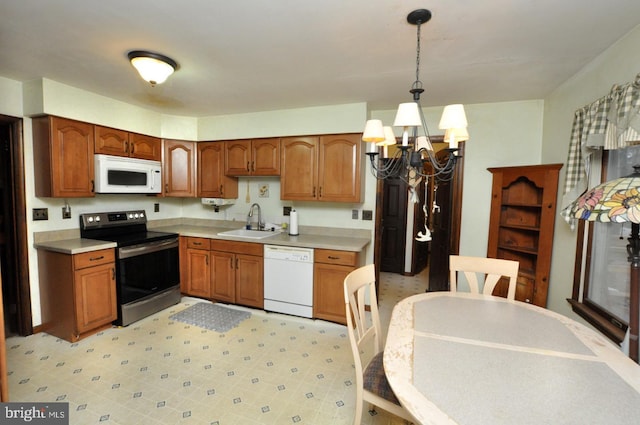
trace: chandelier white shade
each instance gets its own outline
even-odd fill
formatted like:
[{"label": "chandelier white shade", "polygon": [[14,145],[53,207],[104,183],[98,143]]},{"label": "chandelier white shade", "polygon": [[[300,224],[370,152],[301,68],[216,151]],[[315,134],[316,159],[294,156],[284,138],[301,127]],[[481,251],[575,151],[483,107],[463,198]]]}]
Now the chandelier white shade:
[{"label": "chandelier white shade", "polygon": [[468,124],[467,121],[465,112],[462,104],[453,104],[445,106],[441,119],[439,123],[439,128],[441,129],[462,128],[466,128]]},{"label": "chandelier white shade", "polygon": [[[366,153],[369,157],[372,173],[378,179],[398,178],[406,182],[410,187],[415,188],[423,178],[434,177],[441,181],[451,180],[457,159],[457,142],[468,139],[467,123],[463,105],[459,104],[445,106],[439,127],[446,130],[451,129],[448,134],[450,145],[446,155],[436,154],[431,143],[430,136],[420,103],[420,96],[424,91],[422,83],[419,78],[420,52],[420,35],[421,25],[431,20],[431,11],[424,9],[417,9],[407,15],[407,22],[417,27],[416,69],[416,78],[409,91],[413,96],[413,101],[399,104],[393,126],[402,128],[402,136],[401,143],[397,143],[391,127],[384,127],[380,120],[369,120],[366,124],[362,140],[373,145],[367,146]],[[387,154],[387,145],[395,144],[397,148],[390,159]],[[379,157],[378,146],[384,146],[383,154]]]},{"label": "chandelier white shade", "polygon": [[363,133],[362,140],[366,142],[374,143],[383,142],[385,139],[385,135],[382,122],[381,120],[374,119],[366,121],[365,129]]},{"label": "chandelier white shade", "polygon": [[151,52],[143,51],[132,51],[128,53],[128,57],[131,63],[143,79],[148,82],[153,86],[164,83],[171,74],[178,68],[178,64],[172,59],[166,56]]},{"label": "chandelier white shade", "polygon": [[417,102],[400,103],[399,105],[393,125],[393,126],[398,127],[417,127],[422,126],[421,116]]}]

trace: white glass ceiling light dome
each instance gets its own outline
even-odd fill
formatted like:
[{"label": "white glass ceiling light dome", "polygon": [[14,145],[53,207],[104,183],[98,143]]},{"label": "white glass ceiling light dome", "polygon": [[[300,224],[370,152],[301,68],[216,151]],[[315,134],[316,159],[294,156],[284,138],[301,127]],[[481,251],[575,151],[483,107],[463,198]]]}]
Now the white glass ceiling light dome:
[{"label": "white glass ceiling light dome", "polygon": [[142,78],[153,86],[157,84],[162,84],[174,71],[178,69],[178,65],[176,61],[164,55],[146,51],[132,51],[128,53],[128,57],[131,63],[136,69]]}]

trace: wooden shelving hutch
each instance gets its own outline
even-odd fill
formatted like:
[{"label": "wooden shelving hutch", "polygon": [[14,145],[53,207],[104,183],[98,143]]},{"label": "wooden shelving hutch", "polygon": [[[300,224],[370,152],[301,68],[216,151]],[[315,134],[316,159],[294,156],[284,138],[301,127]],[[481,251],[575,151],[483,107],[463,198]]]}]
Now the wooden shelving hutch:
[{"label": "wooden shelving hutch", "polygon": [[[493,176],[491,207],[487,257],[500,258],[520,261],[520,265],[516,291],[516,300],[532,303],[546,308],[553,241],[559,171],[563,164],[546,164],[541,165],[489,168]],[[506,295],[506,286],[499,285],[494,292],[495,295]]]}]

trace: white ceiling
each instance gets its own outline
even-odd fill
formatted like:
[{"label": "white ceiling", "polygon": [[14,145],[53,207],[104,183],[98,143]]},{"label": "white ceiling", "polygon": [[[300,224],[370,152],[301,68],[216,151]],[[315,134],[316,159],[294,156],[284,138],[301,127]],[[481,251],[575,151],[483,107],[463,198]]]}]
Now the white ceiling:
[{"label": "white ceiling", "polygon": [[[391,109],[412,98],[408,91],[415,79],[416,27],[405,22],[408,12],[424,7],[432,11],[433,19],[422,27],[421,79],[426,90],[421,102],[425,107],[455,103],[476,103],[543,98],[640,23],[640,0],[321,0],[7,0],[0,3],[0,76],[20,81],[45,78],[171,115],[202,116],[360,102],[368,102],[371,109]],[[140,79],[125,57],[128,51],[137,49],[153,50],[171,57],[180,64],[180,69],[164,84],[153,88]]]}]

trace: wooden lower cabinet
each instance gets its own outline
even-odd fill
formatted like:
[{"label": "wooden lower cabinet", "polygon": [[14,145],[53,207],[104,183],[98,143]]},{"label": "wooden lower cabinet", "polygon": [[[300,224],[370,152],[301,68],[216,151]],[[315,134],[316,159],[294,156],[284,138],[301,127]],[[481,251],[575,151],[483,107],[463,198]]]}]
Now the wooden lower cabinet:
[{"label": "wooden lower cabinet", "polygon": [[346,276],[358,266],[358,253],[354,252],[320,249],[314,250],[314,289],[313,312],[313,317],[339,323],[346,324],[346,316],[343,283]]},{"label": "wooden lower cabinet", "polygon": [[39,250],[38,254],[43,331],[68,341],[73,342],[111,325],[117,318],[117,309],[115,275],[115,253],[113,248],[72,255],[43,250]]},{"label": "wooden lower cabinet", "polygon": [[264,273],[263,244],[254,243],[218,240],[211,240],[212,268],[212,298],[217,300],[230,302],[256,308],[264,308]]},{"label": "wooden lower cabinet", "polygon": [[256,243],[216,240],[204,238],[181,237],[181,289],[184,294],[228,303],[237,304],[258,308],[263,308],[264,304],[263,275],[264,262],[263,257],[263,245]]},{"label": "wooden lower cabinet", "polygon": [[211,267],[210,262],[209,239],[203,238],[183,238],[181,240],[181,256],[182,260],[181,275],[181,288],[182,292],[193,296],[207,298],[211,297]]}]

